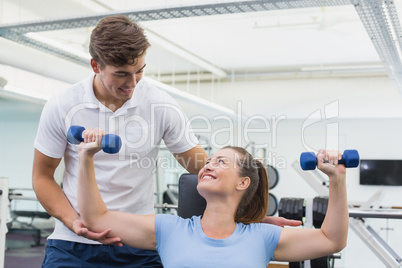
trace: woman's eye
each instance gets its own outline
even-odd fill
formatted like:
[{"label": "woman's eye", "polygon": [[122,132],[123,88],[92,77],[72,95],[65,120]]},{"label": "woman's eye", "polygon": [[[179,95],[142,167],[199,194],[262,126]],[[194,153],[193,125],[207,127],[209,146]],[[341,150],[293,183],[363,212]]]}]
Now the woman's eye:
[{"label": "woman's eye", "polygon": [[220,158],[219,163],[223,163],[224,165],[225,161],[221,159]]}]

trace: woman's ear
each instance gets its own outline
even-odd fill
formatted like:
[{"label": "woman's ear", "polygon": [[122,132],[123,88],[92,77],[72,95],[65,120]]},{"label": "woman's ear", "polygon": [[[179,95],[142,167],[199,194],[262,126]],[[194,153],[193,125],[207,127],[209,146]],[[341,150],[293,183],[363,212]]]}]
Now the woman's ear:
[{"label": "woman's ear", "polygon": [[249,177],[241,177],[237,186],[237,189],[240,190],[244,190],[248,188],[250,184],[250,180],[251,181]]}]

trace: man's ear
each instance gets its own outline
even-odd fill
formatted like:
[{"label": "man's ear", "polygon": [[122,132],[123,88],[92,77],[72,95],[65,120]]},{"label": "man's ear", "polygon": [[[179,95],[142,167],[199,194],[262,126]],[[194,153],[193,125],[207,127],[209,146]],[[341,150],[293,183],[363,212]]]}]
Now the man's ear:
[{"label": "man's ear", "polygon": [[91,58],[90,64],[94,72],[98,74],[100,71],[100,66],[97,62],[92,59]]},{"label": "man's ear", "polygon": [[237,189],[240,190],[245,190],[249,187],[250,183],[250,181],[251,181],[249,177],[241,177],[237,186]]}]

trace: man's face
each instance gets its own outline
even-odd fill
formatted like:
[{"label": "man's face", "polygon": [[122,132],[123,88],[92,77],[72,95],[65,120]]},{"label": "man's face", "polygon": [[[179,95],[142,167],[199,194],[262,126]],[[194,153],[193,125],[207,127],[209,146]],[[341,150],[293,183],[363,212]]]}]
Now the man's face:
[{"label": "man's face", "polygon": [[145,66],[145,56],[141,56],[143,57],[138,58],[135,65],[126,65],[118,67],[107,65],[102,69],[99,68],[96,70],[93,65],[93,68],[99,79],[101,83],[96,84],[95,94],[96,94],[99,101],[104,102],[109,104],[111,103],[115,104],[120,107],[124,102],[130,99],[133,95],[134,90],[136,85],[141,79],[143,75],[143,71]]}]

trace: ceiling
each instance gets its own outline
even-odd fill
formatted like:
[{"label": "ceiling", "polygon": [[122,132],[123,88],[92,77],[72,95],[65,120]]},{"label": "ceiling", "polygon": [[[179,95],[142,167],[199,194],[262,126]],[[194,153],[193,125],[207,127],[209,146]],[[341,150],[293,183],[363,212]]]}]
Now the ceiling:
[{"label": "ceiling", "polygon": [[[5,38],[27,46],[25,33],[32,31],[34,36],[42,45],[34,44],[29,46],[50,53],[54,50],[59,57],[74,54],[74,59],[68,59],[74,64],[89,70],[88,59],[88,44],[90,32],[100,17],[112,13],[135,14],[149,14],[138,22],[143,26],[152,45],[147,54],[146,76],[165,82],[197,80],[229,80],[241,77],[259,77],[319,72],[358,73],[367,75],[373,73],[389,76],[402,93],[401,57],[400,26],[397,14],[391,14],[401,10],[402,0],[392,1],[360,0],[311,0],[289,1],[280,0],[262,1],[184,1],[152,0],[142,1],[116,0],[112,1],[102,0],[18,0],[0,0],[0,34]],[[250,4],[263,5],[265,10],[237,10],[230,14],[217,14],[205,15],[209,7],[226,7],[226,11],[234,2],[238,6]],[[170,14],[168,19],[152,18],[149,12],[153,10],[164,11]],[[187,15],[183,10],[194,9],[195,5],[203,8],[202,16]],[[10,30],[14,27],[23,31],[24,40],[13,37]],[[78,21],[72,26],[52,27],[63,20]],[[26,30],[33,25],[46,25],[35,30]],[[391,29],[383,35],[381,24]],[[386,38],[391,38],[393,42],[387,42],[387,46],[381,45]],[[64,54],[62,45],[68,47],[69,52]],[[7,64],[7,59],[2,62],[0,53],[0,64]],[[180,15],[170,15],[181,9]],[[64,80],[70,83],[77,77]],[[390,15],[385,11],[391,6]],[[63,80],[56,75],[51,78]],[[48,75],[42,70],[42,75]],[[35,71],[33,66],[30,71]]]}]

